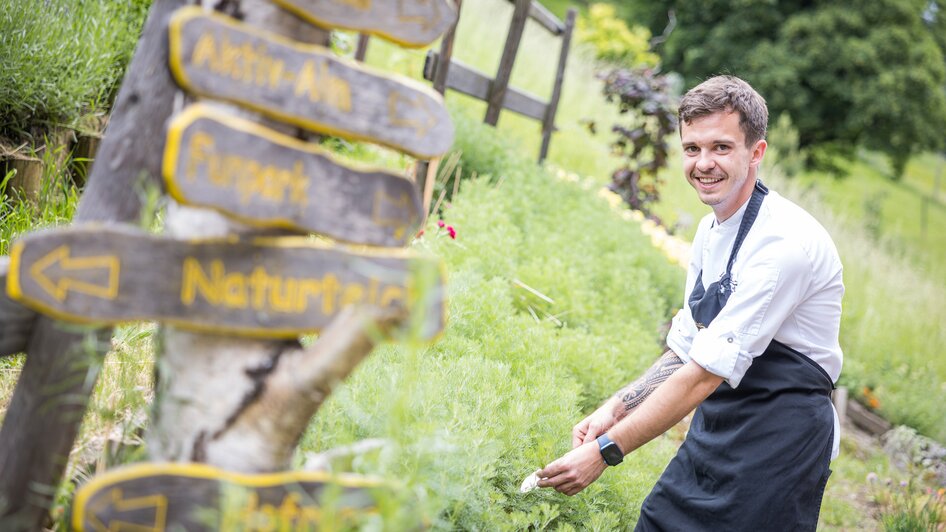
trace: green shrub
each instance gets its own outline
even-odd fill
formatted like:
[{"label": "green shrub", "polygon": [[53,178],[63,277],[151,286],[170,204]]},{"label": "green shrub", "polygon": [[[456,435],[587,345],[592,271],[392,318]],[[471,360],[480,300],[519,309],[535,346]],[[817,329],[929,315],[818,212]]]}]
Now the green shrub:
[{"label": "green shrub", "polygon": [[568,450],[571,427],[588,411],[651,364],[662,348],[662,328],[679,302],[683,273],[658,253],[635,225],[621,220],[603,200],[576,184],[558,180],[527,159],[503,149],[503,140],[484,125],[464,122],[458,145],[472,147],[460,158],[463,168],[481,177],[463,183],[457,201],[444,211],[444,220],[459,232],[455,241],[432,221],[414,246],[429,249],[445,258],[449,279],[449,321],[442,339],[429,347],[385,346],[377,350],[327,402],[308,431],[302,449],[324,449],[373,436],[389,440],[385,449],[355,459],[350,466],[358,471],[400,479],[417,498],[418,510],[435,529],[512,530],[548,528],[609,530],[632,525],[640,504],[675,449],[674,441],[663,437],[628,458],[629,465],[607,473],[579,497],[568,498],[545,489],[522,495],[517,490],[523,478]]},{"label": "green shrub", "polygon": [[590,5],[588,18],[582,16],[578,19],[576,35],[579,41],[589,44],[596,52],[598,59],[631,67],[655,67],[659,62],[659,57],[650,50],[651,31],[643,27],[629,28],[623,19],[618,17],[614,5],[602,3]]}]

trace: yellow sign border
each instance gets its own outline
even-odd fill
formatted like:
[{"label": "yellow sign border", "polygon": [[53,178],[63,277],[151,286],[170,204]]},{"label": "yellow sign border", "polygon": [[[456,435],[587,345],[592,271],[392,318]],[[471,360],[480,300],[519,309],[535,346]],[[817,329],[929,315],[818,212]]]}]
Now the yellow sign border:
[{"label": "yellow sign border", "polygon": [[[381,30],[372,28],[357,27],[340,23],[335,23],[319,17],[316,13],[310,11],[303,7],[292,4],[284,0],[272,0],[275,4],[314,25],[324,28],[338,29],[363,33],[380,37],[394,43],[407,48],[422,48],[431,44],[443,35],[444,31],[439,33],[428,42],[408,41]],[[443,8],[450,10],[455,13],[454,7],[450,5],[447,0],[433,0],[444,4]]]},{"label": "yellow sign border", "polygon": [[[36,311],[59,321],[95,326],[103,326],[107,324],[123,324],[144,321],[152,321],[170,325],[187,331],[261,339],[293,339],[303,335],[319,333],[322,329],[290,329],[270,328],[253,330],[216,325],[201,325],[173,317],[157,316],[146,317],[132,316],[124,319],[103,321],[61,311],[24,294],[19,276],[24,244],[22,240],[18,240],[11,246],[6,290],[10,298]],[[300,248],[333,250],[369,257],[415,259],[423,260],[425,256],[405,248],[385,248],[338,245],[316,241],[304,236],[276,237],[256,237],[242,240],[234,235],[229,237],[184,240],[180,241],[187,244],[247,243],[263,247],[282,248]],[[445,334],[449,313],[449,302],[445,290],[441,300],[441,328],[426,342],[435,343]],[[435,260],[445,289],[448,284],[446,265],[440,257],[429,255],[430,259]],[[102,224],[89,223],[74,227],[92,230],[107,228],[115,230],[115,226],[110,227]],[[409,283],[405,288],[411,293],[412,287]],[[148,237],[160,238],[145,232]]]},{"label": "yellow sign border", "polygon": [[[386,168],[352,161],[343,161],[327,150],[317,145],[293,138],[251,121],[228,114],[203,103],[197,103],[187,107],[184,111],[173,117],[168,126],[167,140],[162,165],[162,174],[168,194],[182,204],[209,208],[237,221],[254,227],[269,228],[273,227],[305,232],[311,231],[287,218],[274,218],[263,220],[241,215],[229,209],[188,199],[179,188],[179,176],[174,175],[181,152],[182,138],[185,130],[199,119],[206,119],[220,123],[229,128],[265,139],[274,144],[304,153],[322,156],[330,160],[333,164],[355,173],[383,173],[393,178],[404,180],[413,186],[413,181]],[[363,245],[340,238],[332,237],[335,241],[347,242],[353,245]],[[421,228],[426,220],[426,213],[422,213]],[[364,246],[388,249],[388,246],[369,246]]]},{"label": "yellow sign border", "polygon": [[324,134],[379,144],[419,159],[426,160],[443,154],[421,154],[370,136],[347,131],[338,127],[310,120],[242,99],[221,97],[195,88],[184,68],[181,42],[184,24],[196,18],[207,18],[226,26],[285,46],[307,54],[315,54],[344,64],[348,67],[374,77],[383,78],[424,94],[430,97],[446,111],[445,104],[442,96],[432,89],[410,78],[369,68],[349,59],[332,55],[327,48],[316,45],[308,45],[246,25],[229,17],[215,13],[207,13],[199,6],[187,6],[179,9],[172,15],[169,25],[169,61],[172,74],[182,88],[199,96],[233,103],[290,124]]},{"label": "yellow sign border", "polygon": [[218,480],[252,488],[263,488],[295,482],[329,482],[349,488],[375,488],[384,487],[386,481],[379,478],[350,474],[333,474],[317,471],[293,471],[278,473],[249,474],[232,472],[201,463],[141,463],[124,466],[94,477],[77,490],[73,506],[75,509],[72,523],[74,530],[83,530],[82,525],[85,518],[85,509],[88,501],[95,493],[116,483],[161,475],[175,475],[198,479]]}]

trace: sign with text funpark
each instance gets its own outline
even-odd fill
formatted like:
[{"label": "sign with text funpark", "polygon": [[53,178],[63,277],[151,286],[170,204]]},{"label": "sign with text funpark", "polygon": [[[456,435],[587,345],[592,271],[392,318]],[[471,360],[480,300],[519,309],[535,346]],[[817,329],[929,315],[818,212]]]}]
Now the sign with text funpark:
[{"label": "sign with text funpark", "polygon": [[337,57],[324,48],[299,43],[246,26],[226,16],[205,13],[200,7],[181,8],[172,19],[170,26],[170,59],[172,75],[184,89],[202,96],[224,100],[252,109],[278,120],[326,134],[379,143],[420,158],[436,158],[450,149],[454,137],[454,128],[440,95],[428,87],[407,78],[397,78]]},{"label": "sign with text funpark", "polygon": [[353,475],[331,475],[319,472],[293,472],[252,475],[233,473],[202,464],[188,463],[149,464],[145,463],[118,468],[97,476],[78,489],[72,519],[74,530],[99,532],[128,530],[160,532],[171,530],[205,531],[228,530],[349,530],[364,525],[364,518],[378,514],[379,499],[397,497],[392,488],[375,479]]},{"label": "sign with text funpark", "polygon": [[407,47],[421,47],[432,43],[456,21],[459,13],[451,0],[273,0],[273,2],[314,24],[328,28],[339,28],[377,35]]},{"label": "sign with text funpark", "polygon": [[346,306],[361,304],[385,310],[404,310],[413,316],[411,323],[421,338],[432,339],[442,330],[445,321],[444,274],[440,259],[417,257],[401,249],[356,252],[335,246],[321,245],[304,237],[274,239],[185,241],[156,237],[130,227],[86,225],[31,233],[13,244],[6,289],[11,298],[55,318],[78,323],[115,323],[142,320],[167,322],[184,329],[266,338],[291,338],[321,330]]},{"label": "sign with text funpark", "polygon": [[419,229],[424,215],[421,201],[413,181],[382,169],[356,168],[342,165],[327,152],[312,144],[302,142],[246,120],[236,118],[199,104],[189,108],[170,122],[163,171],[169,194],[182,203],[212,208],[252,225],[275,226],[306,232],[315,232],[348,242],[382,246],[404,246]]}]

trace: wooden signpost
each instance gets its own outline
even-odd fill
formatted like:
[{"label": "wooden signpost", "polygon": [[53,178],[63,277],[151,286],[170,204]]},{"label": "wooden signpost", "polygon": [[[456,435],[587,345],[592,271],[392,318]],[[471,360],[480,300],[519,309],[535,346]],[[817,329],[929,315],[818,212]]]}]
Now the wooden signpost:
[{"label": "wooden signpost", "polygon": [[[445,327],[444,274],[440,260],[415,256],[403,249],[353,248],[310,240],[311,231],[341,241],[380,246],[405,246],[425,216],[416,191],[405,178],[383,170],[341,163],[319,148],[271,130],[283,123],[323,133],[376,142],[422,158],[439,156],[451,147],[454,131],[440,95],[421,84],[374,71],[337,58],[323,48],[295,41],[319,32],[285,11],[319,24],[363,29],[406,43],[429,42],[457,17],[446,0],[277,0],[286,10],[260,0],[229,0],[220,7],[240,14],[242,22],[173,0],[156,0],[105,135],[99,160],[94,166],[75,221],[104,223],[31,233],[14,243],[9,260],[0,260],[0,332],[0,356],[25,348],[28,361],[8,411],[0,445],[0,516],[4,529],[37,529],[50,505],[101,360],[79,346],[95,336],[58,322],[101,324],[142,320],[162,321],[156,357],[162,385],[155,393],[153,425],[147,436],[149,456],[161,464],[131,466],[92,480],[77,490],[73,525],[90,530],[295,529],[350,523],[337,518],[373,512],[370,481],[299,474],[244,475],[181,462],[197,462],[248,472],[285,470],[313,414],[332,391],[371,351],[383,332],[408,320],[417,338],[432,339]],[[136,221],[143,207],[134,180],[159,176],[174,199],[164,220],[170,239],[112,223]],[[258,111],[262,125],[246,120],[247,111],[193,103],[195,95]],[[280,227],[298,236],[253,236],[258,227]],[[320,332],[313,345],[302,346],[297,336]],[[255,29],[253,25],[286,33],[290,38]],[[219,521],[205,521],[216,510]],[[219,238],[191,238],[198,233]]]},{"label": "wooden signpost", "polygon": [[435,40],[455,22],[458,15],[456,8],[449,0],[272,0],[277,4],[316,25],[357,31],[380,36],[407,47],[420,47],[429,44]]},{"label": "wooden signpost", "polygon": [[84,323],[110,323],[146,320],[166,322],[185,329],[266,338],[291,338],[321,330],[345,307],[362,303],[383,310],[408,309],[422,304],[425,318],[422,335],[432,339],[443,327],[445,313],[440,289],[433,290],[423,301],[412,301],[412,279],[421,271],[440,276],[438,261],[413,257],[401,249],[354,252],[301,239],[260,239],[252,242],[206,241],[188,242],[152,236],[132,228],[83,226],[32,233],[14,243],[6,291],[13,299],[64,321]]},{"label": "wooden signpost", "polygon": [[282,121],[318,132],[376,142],[422,158],[436,157],[447,151],[453,143],[454,130],[441,96],[430,88],[411,80],[373,71],[357,63],[340,59],[324,48],[300,44],[244,25],[228,17],[206,14],[200,7],[179,10],[171,22],[170,44],[172,73],[182,87],[195,94],[233,102]]},{"label": "wooden signpost", "polygon": [[360,517],[378,512],[374,494],[390,488],[378,480],[352,475],[330,475],[319,472],[297,472],[251,475],[233,473],[202,464],[139,464],[115,469],[93,479],[77,494],[72,521],[73,529],[97,532],[117,531],[214,530],[309,530],[328,529],[343,530],[356,528]]},{"label": "wooden signpost", "polygon": [[198,104],[177,116],[170,125],[163,172],[169,194],[182,203],[213,208],[252,225],[283,227],[303,232],[316,232],[340,240],[364,244],[387,246],[403,246],[419,229],[425,213],[414,183],[404,177],[382,169],[362,168],[342,164],[316,145],[302,142],[246,120],[236,118]]}]

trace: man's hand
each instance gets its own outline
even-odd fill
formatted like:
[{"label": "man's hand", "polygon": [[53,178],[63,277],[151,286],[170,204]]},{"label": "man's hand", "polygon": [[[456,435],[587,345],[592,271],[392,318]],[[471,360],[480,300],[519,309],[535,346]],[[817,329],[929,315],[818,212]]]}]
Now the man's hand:
[{"label": "man's hand", "polygon": [[580,445],[536,473],[541,480],[537,483],[539,487],[551,487],[568,496],[573,496],[595,481],[602,473],[606,466],[596,442],[592,439],[592,442]]},{"label": "man's hand", "polygon": [[578,447],[586,443],[594,441],[597,437],[606,432],[619,421],[615,411],[619,404],[613,400],[609,400],[596,410],[573,427],[573,437],[572,441],[573,449]]}]

